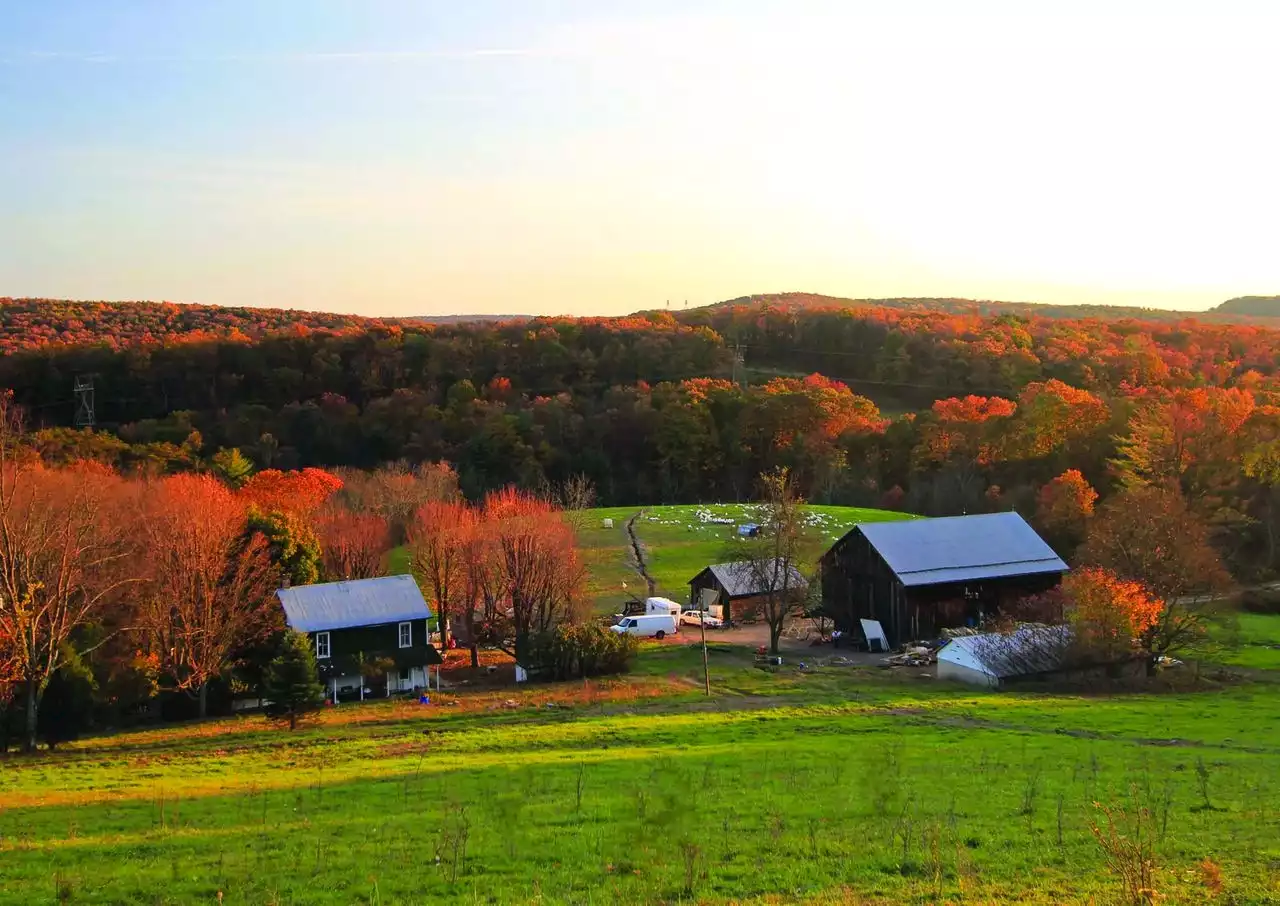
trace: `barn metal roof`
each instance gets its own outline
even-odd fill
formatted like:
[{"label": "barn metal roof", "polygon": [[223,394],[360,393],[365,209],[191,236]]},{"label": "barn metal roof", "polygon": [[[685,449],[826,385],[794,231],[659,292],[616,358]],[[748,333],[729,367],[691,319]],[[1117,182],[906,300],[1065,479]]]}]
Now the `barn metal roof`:
[{"label": "barn metal roof", "polygon": [[386,577],[280,588],[276,593],[284,608],[288,625],[298,631],[313,632],[392,623],[429,618],[430,611],[413,577],[408,574]]},{"label": "barn metal roof", "polygon": [[951,640],[938,651],[938,659],[977,668],[994,677],[1004,678],[1050,672],[1061,666],[1072,639],[1070,628],[1062,625],[1052,626],[1026,625],[1005,634],[990,633],[959,637]]},{"label": "barn metal roof", "polygon": [[910,587],[998,577],[1064,572],[1069,568],[1017,513],[1009,512],[941,518],[860,524],[856,526],[895,573],[904,586]]},{"label": "barn metal roof", "polygon": [[[690,584],[704,573],[710,571],[717,581],[731,598],[740,597],[748,597],[760,594],[765,591],[764,583],[758,582],[758,577],[749,560],[729,563],[710,565],[690,580]],[[796,589],[807,589],[808,582],[794,565],[788,567],[790,571],[789,587]]]}]

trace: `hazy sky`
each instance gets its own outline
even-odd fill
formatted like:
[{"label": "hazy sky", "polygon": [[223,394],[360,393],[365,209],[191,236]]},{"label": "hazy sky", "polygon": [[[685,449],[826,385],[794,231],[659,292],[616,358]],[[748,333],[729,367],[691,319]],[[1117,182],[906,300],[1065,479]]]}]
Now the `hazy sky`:
[{"label": "hazy sky", "polygon": [[1280,293],[1280,76],[1276,63],[1280,3],[856,2],[525,0],[221,0],[215,3],[120,0],[0,1],[0,295],[178,300],[394,314],[465,312],[611,312],[709,302],[753,292],[800,290],[859,297],[928,295],[1206,307],[1236,294]]}]

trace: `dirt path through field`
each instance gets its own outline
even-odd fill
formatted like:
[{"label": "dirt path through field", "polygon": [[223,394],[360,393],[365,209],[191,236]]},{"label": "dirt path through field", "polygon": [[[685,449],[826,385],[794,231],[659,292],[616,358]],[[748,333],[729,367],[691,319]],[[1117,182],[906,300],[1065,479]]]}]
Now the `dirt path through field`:
[{"label": "dirt path through field", "polygon": [[634,562],[633,566],[641,577],[646,583],[649,596],[653,597],[656,593],[656,581],[648,572],[642,548],[635,530],[635,523],[643,514],[645,510],[641,510],[630,517],[626,523],[626,531],[631,547]]}]

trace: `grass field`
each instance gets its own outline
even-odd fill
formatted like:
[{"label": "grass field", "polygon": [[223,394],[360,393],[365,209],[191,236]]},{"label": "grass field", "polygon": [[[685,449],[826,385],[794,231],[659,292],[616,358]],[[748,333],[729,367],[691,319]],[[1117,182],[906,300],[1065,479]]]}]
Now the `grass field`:
[{"label": "grass field", "polygon": [[1280,671],[1280,614],[1258,614],[1243,612],[1236,616],[1236,623],[1225,632],[1222,639],[1230,648],[1218,659],[1233,666],[1255,669]]},{"label": "grass field", "polygon": [[[656,580],[658,594],[683,602],[688,600],[688,580],[706,566],[732,558],[732,544],[736,536],[736,524],[759,518],[757,507],[747,504],[717,504],[611,508],[586,511],[580,518],[579,536],[589,571],[588,591],[601,612],[613,612],[628,596],[628,590],[643,596],[646,586],[635,569],[625,526],[628,519],[639,514],[634,528],[649,572]],[[904,514],[882,510],[827,506],[808,506],[804,510],[815,549],[823,550],[858,522],[881,521],[910,518]],[[732,519],[734,524],[715,523],[709,519]],[[605,518],[613,519],[613,528],[603,528]]]},{"label": "grass field", "polygon": [[1101,697],[974,692],[916,678],[915,672],[825,668],[764,673],[728,645],[712,649],[715,696],[708,702],[692,681],[700,663],[696,647],[647,646],[635,675],[622,682],[459,694],[445,705],[367,704],[327,712],[317,726],[290,734],[249,717],[85,741],[51,755],[0,762],[0,902],[398,904],[456,901],[469,903],[862,902],[1106,903],[1120,890],[1089,827],[1105,818],[1093,804],[1138,803],[1152,810],[1148,830],[1156,835],[1157,888],[1171,903],[1280,902],[1280,696],[1274,686],[1247,685],[1200,693]]},{"label": "grass field", "polygon": [[[756,506],[748,504],[716,504],[598,508],[575,513],[578,537],[587,570],[587,592],[599,613],[612,614],[633,594],[643,598],[647,586],[638,573],[626,529],[627,521],[638,515],[635,528],[648,571],[656,580],[659,594],[684,603],[688,598],[688,580],[707,565],[725,561],[731,554],[731,544],[736,536],[736,526],[709,522],[698,515],[731,519],[738,523],[758,518]],[[809,506],[804,509],[814,547],[821,551],[859,522],[882,521],[913,518],[905,514],[883,510],[830,506]],[[389,553],[387,574],[411,572],[408,550],[399,546]],[[604,528],[605,519],[613,519],[612,528]]]}]

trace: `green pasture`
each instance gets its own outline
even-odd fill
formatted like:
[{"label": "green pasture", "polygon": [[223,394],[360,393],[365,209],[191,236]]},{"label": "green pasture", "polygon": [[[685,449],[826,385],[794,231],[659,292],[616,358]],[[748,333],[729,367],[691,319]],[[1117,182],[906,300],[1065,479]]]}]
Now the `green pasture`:
[{"label": "green pasture", "polygon": [[1280,670],[1280,614],[1260,614],[1240,612],[1218,632],[1219,640],[1227,649],[1217,659],[1232,666],[1260,670]]},{"label": "green pasture", "polygon": [[1107,903],[1120,890],[1089,827],[1107,819],[1093,803],[1148,812],[1144,830],[1156,836],[1157,889],[1168,903],[1207,903],[1204,859],[1221,868],[1220,903],[1272,903],[1280,896],[1280,696],[1273,687],[1246,685],[1194,693],[1087,698],[1033,693],[978,693],[902,672],[831,667],[764,673],[727,645],[712,650],[714,695],[709,701],[683,680],[698,675],[697,648],[647,646],[636,672],[671,677],[677,689],[670,698],[636,703],[579,703],[489,711],[351,706],[366,719],[288,732],[250,718],[88,740],[37,758],[0,761],[0,903],[295,904],[825,902]]},{"label": "green pasture", "polygon": [[[757,504],[715,504],[609,508],[586,511],[578,516],[580,522],[579,535],[590,574],[589,591],[601,612],[612,612],[633,591],[642,597],[646,587],[636,571],[625,529],[626,521],[639,514],[634,526],[649,573],[656,579],[658,594],[683,603],[688,600],[688,581],[705,566],[733,559],[737,525],[763,517]],[[912,518],[903,513],[871,509],[830,506],[808,506],[804,507],[812,549],[816,556],[857,523]],[[613,519],[613,529],[603,528],[605,518]],[[733,524],[719,524],[709,519],[731,519]],[[627,591],[622,590],[621,582],[627,582]]]}]

